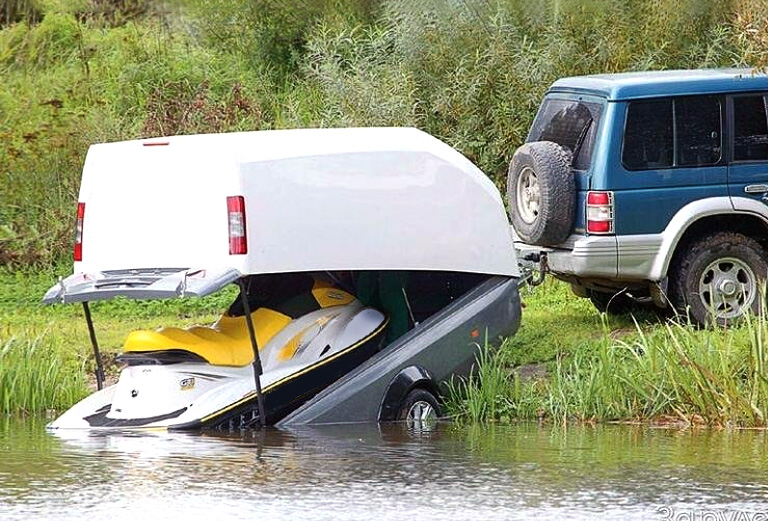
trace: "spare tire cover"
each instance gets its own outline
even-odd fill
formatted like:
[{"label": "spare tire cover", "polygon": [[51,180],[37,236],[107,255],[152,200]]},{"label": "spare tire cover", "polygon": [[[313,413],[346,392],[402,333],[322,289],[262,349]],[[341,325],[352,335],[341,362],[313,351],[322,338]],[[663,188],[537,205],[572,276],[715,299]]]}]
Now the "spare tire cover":
[{"label": "spare tire cover", "polygon": [[509,167],[507,182],[507,199],[512,225],[521,239],[529,244],[552,246],[562,243],[570,233],[575,215],[576,193],[575,181],[571,168],[571,155],[568,150],[553,142],[547,141],[539,141],[524,144],[514,154]]}]

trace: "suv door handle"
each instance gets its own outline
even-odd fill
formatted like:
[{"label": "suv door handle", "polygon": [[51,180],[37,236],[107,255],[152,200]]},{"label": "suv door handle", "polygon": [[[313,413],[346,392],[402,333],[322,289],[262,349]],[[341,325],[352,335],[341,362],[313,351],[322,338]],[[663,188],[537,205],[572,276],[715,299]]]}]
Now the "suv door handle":
[{"label": "suv door handle", "polygon": [[768,185],[764,184],[756,184],[752,185],[748,185],[744,187],[744,192],[751,194],[757,194],[764,193],[768,192]]}]

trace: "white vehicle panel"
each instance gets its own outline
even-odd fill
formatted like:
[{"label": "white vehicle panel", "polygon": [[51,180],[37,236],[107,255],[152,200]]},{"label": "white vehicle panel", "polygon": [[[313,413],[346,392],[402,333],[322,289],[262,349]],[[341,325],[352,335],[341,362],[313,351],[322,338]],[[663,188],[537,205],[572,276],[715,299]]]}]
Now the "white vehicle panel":
[{"label": "white vehicle panel", "polygon": [[[413,128],[359,128],[355,129],[316,129],[181,136],[95,145],[89,150],[84,169],[79,200],[85,204],[82,262],[75,262],[74,273],[98,273],[106,270],[203,267],[210,270],[232,268],[244,274],[298,271],[383,269],[460,271],[518,276],[518,270],[502,200],[494,184],[466,158],[441,141]],[[229,255],[227,196],[243,195],[246,206],[248,254]]]}]

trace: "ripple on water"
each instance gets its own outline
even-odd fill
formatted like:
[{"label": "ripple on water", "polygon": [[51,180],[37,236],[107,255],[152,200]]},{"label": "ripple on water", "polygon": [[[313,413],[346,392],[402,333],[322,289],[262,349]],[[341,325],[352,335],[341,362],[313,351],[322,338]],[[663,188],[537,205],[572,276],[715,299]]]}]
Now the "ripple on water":
[{"label": "ripple on water", "polygon": [[54,437],[32,420],[6,420],[0,427],[0,442],[5,454],[0,463],[0,519],[92,519],[102,521],[167,518],[184,520],[238,518],[343,520],[416,518],[420,520],[599,519],[649,519],[662,506],[672,506],[681,511],[768,509],[768,467],[765,458],[765,432],[681,432],[631,427],[585,427],[561,429],[524,425],[505,427],[460,427],[442,424],[434,433],[413,435],[398,426],[325,428],[218,436],[207,434],[72,434]]}]

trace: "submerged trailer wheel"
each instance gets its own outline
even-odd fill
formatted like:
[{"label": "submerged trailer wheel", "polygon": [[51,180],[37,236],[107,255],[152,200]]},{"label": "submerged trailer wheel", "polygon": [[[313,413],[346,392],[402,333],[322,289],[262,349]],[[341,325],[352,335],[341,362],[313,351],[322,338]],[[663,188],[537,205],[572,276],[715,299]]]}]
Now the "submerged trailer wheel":
[{"label": "submerged trailer wheel", "polygon": [[439,403],[433,394],[426,390],[421,388],[410,391],[402,403],[397,415],[397,419],[405,422],[409,430],[431,430],[435,425],[441,413]]}]

